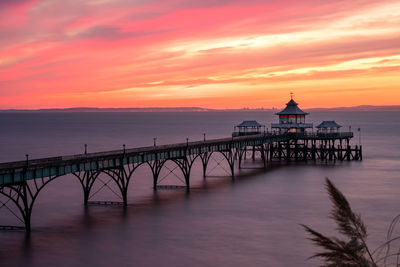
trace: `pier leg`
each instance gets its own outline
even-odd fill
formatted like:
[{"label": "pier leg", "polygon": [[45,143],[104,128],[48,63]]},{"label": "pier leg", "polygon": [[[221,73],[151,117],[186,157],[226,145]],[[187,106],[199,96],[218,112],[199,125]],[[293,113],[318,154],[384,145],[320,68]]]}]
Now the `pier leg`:
[{"label": "pier leg", "polygon": [[206,175],[207,167],[212,154],[212,152],[207,152],[205,153],[200,155],[201,160],[202,162],[203,172],[203,176],[205,179]]},{"label": "pier leg", "polygon": [[324,160],[325,158],[325,150],[322,143],[321,145],[320,143],[320,156],[321,160]]},{"label": "pier leg", "polygon": [[299,160],[298,153],[299,152],[298,149],[298,142],[297,138],[294,142],[294,147],[295,161],[298,161]]},{"label": "pier leg", "polygon": [[234,153],[231,148],[231,150],[225,151],[221,151],[221,154],[223,154],[227,161],[229,166],[230,166],[230,168],[232,177],[233,179],[235,175],[234,170]]},{"label": "pier leg", "polygon": [[346,154],[347,160],[350,161],[351,159],[351,149],[350,145],[347,145],[347,149]]},{"label": "pier leg", "polygon": [[287,161],[290,161],[291,157],[290,141],[287,141],[286,144],[286,157]]},{"label": "pier leg", "polygon": [[27,182],[24,182],[22,186],[23,192],[23,200],[25,211],[23,214],[24,221],[25,223],[26,231],[29,232],[31,231],[31,217],[33,205],[33,203],[32,202],[32,206],[28,204],[28,198],[27,189],[28,187]]},{"label": "pier leg", "polygon": [[239,169],[241,169],[243,157],[243,153],[244,154],[246,153],[244,149],[239,148],[238,151],[239,156],[238,157],[238,165]]},{"label": "pier leg", "polygon": [[267,155],[267,151],[264,146],[265,145],[261,145],[260,148],[261,158],[263,162],[263,168],[266,169]]},{"label": "pier leg", "polygon": [[272,161],[274,154],[274,145],[275,144],[271,143],[269,145],[269,151],[270,157],[269,155],[269,160]]},{"label": "pier leg", "polygon": [[312,156],[312,160],[316,160],[316,145],[314,141],[312,144],[312,152],[311,150]]},{"label": "pier leg", "polygon": [[189,155],[188,156],[178,159],[173,160],[178,166],[181,170],[183,174],[185,180],[186,186],[187,191],[190,191],[190,179],[191,169],[194,161],[194,157]]},{"label": "pier leg", "polygon": [[131,178],[134,171],[138,165],[137,165],[133,167],[135,168],[129,170],[129,173],[126,172],[125,167],[121,166],[115,169],[103,170],[104,174],[105,173],[115,182],[119,189],[121,194],[121,198],[124,206],[127,206],[127,195],[129,183]]},{"label": "pier leg", "polygon": [[97,171],[86,171],[82,173],[75,173],[73,174],[79,181],[82,187],[84,195],[84,205],[87,206],[88,204],[89,199],[91,190],[95,181],[99,175],[101,173]]},{"label": "pier leg", "polygon": [[[34,204],[40,191],[51,181],[59,177],[60,176],[47,177],[49,178],[37,179],[33,180],[33,182],[29,183],[26,181],[10,185],[6,185],[0,186],[0,194],[4,196],[16,206],[20,214],[12,212],[19,221],[23,223],[24,227],[16,226],[0,226],[0,230],[3,229],[9,229],[14,230],[25,229],[26,233],[30,233],[31,229],[31,217]],[[1,207],[6,207],[11,210],[7,205],[8,201],[4,203],[0,201]]]},{"label": "pier leg", "polygon": [[152,162],[147,162],[147,163],[151,169],[153,176],[153,189],[156,190],[157,188],[157,186],[159,175],[163,166],[165,162],[165,160],[155,160]]},{"label": "pier leg", "polygon": [[282,158],[282,146],[281,142],[278,142],[278,158],[280,162]]},{"label": "pier leg", "polygon": [[354,159],[355,160],[359,160],[359,152],[358,145],[355,145],[354,154],[353,160]]},{"label": "pier leg", "polygon": [[306,161],[308,160],[308,152],[309,150],[308,141],[305,141],[304,139],[303,150],[303,160]]}]

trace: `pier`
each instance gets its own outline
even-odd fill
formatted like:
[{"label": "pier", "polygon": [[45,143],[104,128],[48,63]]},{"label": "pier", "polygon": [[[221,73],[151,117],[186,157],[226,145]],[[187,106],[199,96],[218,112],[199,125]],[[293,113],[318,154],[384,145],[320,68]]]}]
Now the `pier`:
[{"label": "pier", "polygon": [[[362,160],[362,145],[351,147],[350,139],[354,137],[353,132],[339,132],[342,126],[333,121],[324,121],[317,126],[317,132],[310,132],[306,130],[314,128],[312,123],[306,123],[306,112],[302,111],[291,95],[291,100],[286,104],[286,108],[275,115],[279,115],[279,123],[272,123],[270,132],[266,132],[266,127],[253,120],[243,122],[235,127],[231,137],[219,139],[206,140],[205,135],[202,141],[180,143],[157,146],[154,139],[154,145],[150,147],[133,148],[118,150],[93,153],[87,153],[87,145],[83,154],[28,160],[28,154],[25,161],[0,163],[0,192],[7,200],[0,203],[0,208],[5,207],[22,222],[24,226],[0,226],[2,230],[19,229],[25,229],[28,233],[31,229],[31,220],[32,210],[36,199],[40,192],[48,183],[63,176],[74,177],[79,180],[82,187],[84,206],[88,205],[94,183],[98,180],[108,187],[98,176],[105,175],[117,185],[119,195],[121,202],[103,200],[89,203],[100,205],[120,205],[127,206],[127,197],[130,180],[138,167],[145,165],[149,167],[154,190],[160,188],[173,190],[183,188],[190,192],[190,181],[193,164],[197,161],[201,161],[203,177],[207,177],[207,168],[212,155],[216,153],[220,154],[229,167],[229,175],[234,179],[236,169],[241,169],[243,161],[249,156],[254,161],[261,161],[264,169],[273,162],[308,161],[341,161]],[[184,178],[184,186],[168,185],[160,185],[160,173],[166,166],[166,162],[172,162],[181,172]],[[8,203],[13,203],[17,208],[20,216],[7,207]],[[222,167],[219,162],[216,167]]]},{"label": "pier", "polygon": [[0,163],[0,193],[8,199],[0,204],[4,208],[10,202],[15,204],[24,224],[23,227],[17,226],[1,226],[0,229],[25,229],[28,233],[31,229],[31,214],[36,199],[41,190],[51,181],[65,177],[78,179],[82,187],[84,205],[88,205],[90,193],[94,183],[100,174],[105,174],[113,180],[119,189],[122,202],[102,201],[103,204],[117,205],[115,204],[127,205],[127,195],[130,179],[137,168],[143,164],[150,167],[154,190],[157,190],[160,172],[168,161],[173,161],[183,174],[186,190],[190,192],[190,182],[192,166],[196,160],[201,161],[205,178],[210,157],[215,153],[222,154],[230,168],[230,177],[235,178],[235,169],[242,167],[242,163],[249,151],[253,159],[262,162],[265,169],[273,161],[329,161],[362,160],[362,146],[351,147],[349,142],[353,136],[353,132],[327,133],[283,133],[273,132],[226,138],[147,147],[125,149],[95,153],[89,153],[4,163]]}]

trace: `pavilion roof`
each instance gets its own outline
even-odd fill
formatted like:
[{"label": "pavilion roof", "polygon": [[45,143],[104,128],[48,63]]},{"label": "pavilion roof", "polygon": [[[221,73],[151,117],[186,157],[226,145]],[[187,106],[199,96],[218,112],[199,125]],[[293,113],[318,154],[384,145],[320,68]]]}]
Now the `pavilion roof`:
[{"label": "pavilion roof", "polygon": [[310,114],[303,111],[298,107],[298,103],[297,103],[292,99],[286,104],[286,108],[281,111],[275,114],[278,115],[307,115]]},{"label": "pavilion roof", "polygon": [[236,126],[238,127],[260,127],[264,126],[262,125],[256,121],[254,120],[250,120],[246,121],[244,121],[240,124]]},{"label": "pavilion roof", "polygon": [[338,124],[334,121],[323,121],[323,122],[319,124],[319,125],[315,127],[318,128],[338,128],[342,127],[342,126]]}]

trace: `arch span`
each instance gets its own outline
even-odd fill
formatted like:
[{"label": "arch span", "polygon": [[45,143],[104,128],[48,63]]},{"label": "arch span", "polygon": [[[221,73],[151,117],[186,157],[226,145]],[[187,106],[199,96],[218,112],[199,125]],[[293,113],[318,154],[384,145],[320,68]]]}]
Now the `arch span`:
[{"label": "arch span", "polygon": [[[0,187],[0,194],[4,196],[15,204],[15,205],[23,218],[19,218],[16,214],[14,214],[24,225],[26,231],[28,234],[31,230],[31,220],[34,204],[39,194],[44,187],[52,181],[64,175],[57,175],[49,177],[40,179],[34,179],[33,182],[29,183],[26,180],[22,182],[8,185],[4,185]],[[8,203],[2,203],[3,208]]]}]

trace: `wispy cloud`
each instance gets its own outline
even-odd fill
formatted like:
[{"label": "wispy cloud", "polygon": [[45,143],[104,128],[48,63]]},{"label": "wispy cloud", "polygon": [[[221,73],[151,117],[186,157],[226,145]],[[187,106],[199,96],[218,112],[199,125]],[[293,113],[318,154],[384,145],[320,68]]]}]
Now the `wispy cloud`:
[{"label": "wispy cloud", "polygon": [[314,0],[297,1],[291,0],[280,1],[208,0],[203,1],[185,0],[150,1],[136,0],[90,0],[86,1],[17,0],[0,2],[0,106],[8,108],[30,106],[42,107],[61,106],[167,106],[188,105],[218,107],[267,106],[278,106],[292,89],[306,106],[314,106],[326,94],[333,94],[327,100],[326,106],[343,105],[343,96],[359,94],[358,98],[350,98],[349,105],[368,104],[400,104],[400,93],[398,89],[400,72],[400,4],[393,0],[318,1]]}]

